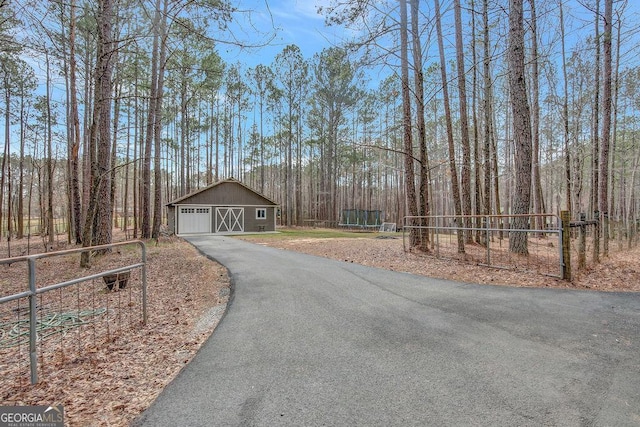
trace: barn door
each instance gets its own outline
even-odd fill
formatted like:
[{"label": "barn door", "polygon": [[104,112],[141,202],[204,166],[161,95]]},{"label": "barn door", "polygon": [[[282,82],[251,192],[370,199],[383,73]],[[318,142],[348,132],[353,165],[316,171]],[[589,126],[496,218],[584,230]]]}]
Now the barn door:
[{"label": "barn door", "polygon": [[216,208],[216,233],[231,232],[244,232],[244,208],[240,208],[234,207],[230,208],[224,207]]}]

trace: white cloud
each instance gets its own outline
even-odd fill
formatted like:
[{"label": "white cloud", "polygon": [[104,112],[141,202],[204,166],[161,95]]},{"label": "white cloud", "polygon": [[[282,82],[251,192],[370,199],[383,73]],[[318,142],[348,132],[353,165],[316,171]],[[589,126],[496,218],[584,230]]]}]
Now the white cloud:
[{"label": "white cloud", "polygon": [[271,11],[274,16],[284,20],[293,21],[306,21],[310,19],[317,20],[323,20],[323,17],[317,13],[317,7],[321,5],[328,5],[330,0],[318,0],[314,1],[304,0],[283,0],[278,2],[274,1],[270,2]]}]

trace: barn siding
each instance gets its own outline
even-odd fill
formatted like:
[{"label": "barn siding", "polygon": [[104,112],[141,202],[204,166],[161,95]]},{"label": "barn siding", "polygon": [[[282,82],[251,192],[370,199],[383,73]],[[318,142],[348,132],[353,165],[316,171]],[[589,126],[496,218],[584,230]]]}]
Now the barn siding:
[{"label": "barn siding", "polygon": [[169,207],[168,205],[167,216],[167,222],[168,230],[170,234],[175,234],[176,232],[175,228],[176,226],[176,207],[171,205]]},{"label": "barn siding", "polygon": [[[234,180],[220,182],[195,194],[178,199],[168,204],[167,218],[169,231],[174,234],[182,231],[177,229],[177,218],[179,206],[208,206],[212,208],[212,220],[211,229],[215,234],[215,208],[220,207],[244,207],[244,232],[275,231],[276,225],[277,206],[274,202]],[[256,208],[266,208],[266,219],[260,219],[256,218]]]},{"label": "barn siding", "polygon": [[223,182],[206,190],[180,201],[178,204],[183,205],[187,204],[202,205],[209,205],[214,204],[220,206],[243,206],[252,205],[257,206],[272,205],[269,201],[260,195],[249,190],[240,184],[232,182]]},{"label": "barn siding", "polygon": [[[271,206],[263,206],[266,210],[267,217],[264,219],[256,219],[256,211],[257,207],[245,207],[245,231],[249,232],[268,231],[275,231],[275,216],[276,212],[275,207]],[[262,229],[259,227],[263,227]]]}]

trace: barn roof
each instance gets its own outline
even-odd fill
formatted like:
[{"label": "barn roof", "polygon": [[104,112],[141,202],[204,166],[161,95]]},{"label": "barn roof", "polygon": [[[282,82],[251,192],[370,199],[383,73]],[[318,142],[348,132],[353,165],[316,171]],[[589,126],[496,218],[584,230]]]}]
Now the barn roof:
[{"label": "barn roof", "polygon": [[175,205],[201,193],[208,191],[222,184],[229,183],[236,184],[244,188],[248,191],[255,194],[260,197],[264,199],[267,203],[276,206],[279,204],[260,193],[244,184],[235,178],[231,177],[217,182],[205,187],[178,198],[166,204],[168,206]]}]

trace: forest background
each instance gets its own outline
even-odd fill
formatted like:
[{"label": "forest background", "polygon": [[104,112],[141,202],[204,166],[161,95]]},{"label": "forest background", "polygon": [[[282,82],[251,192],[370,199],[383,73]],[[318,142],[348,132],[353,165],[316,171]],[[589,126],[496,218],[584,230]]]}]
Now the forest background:
[{"label": "forest background", "polygon": [[0,0],[0,66],[3,143],[0,188],[0,236],[8,241],[40,233],[50,241],[63,232],[69,241],[86,245],[109,243],[113,226],[131,230],[133,237],[158,237],[167,202],[224,178],[235,177],[279,203],[282,225],[302,225],[307,218],[337,222],[343,209],[383,210],[386,221],[400,223],[406,215],[473,215],[571,212],[571,218],[610,219],[637,226],[640,153],[638,116],[640,73],[637,5],[624,0],[470,0],[328,1],[316,8],[329,27],[345,32],[342,42],[315,52],[304,52],[295,44],[287,45],[266,64],[243,59],[273,46],[279,32],[267,0],[247,8],[222,0],[74,0],[60,1]]}]

